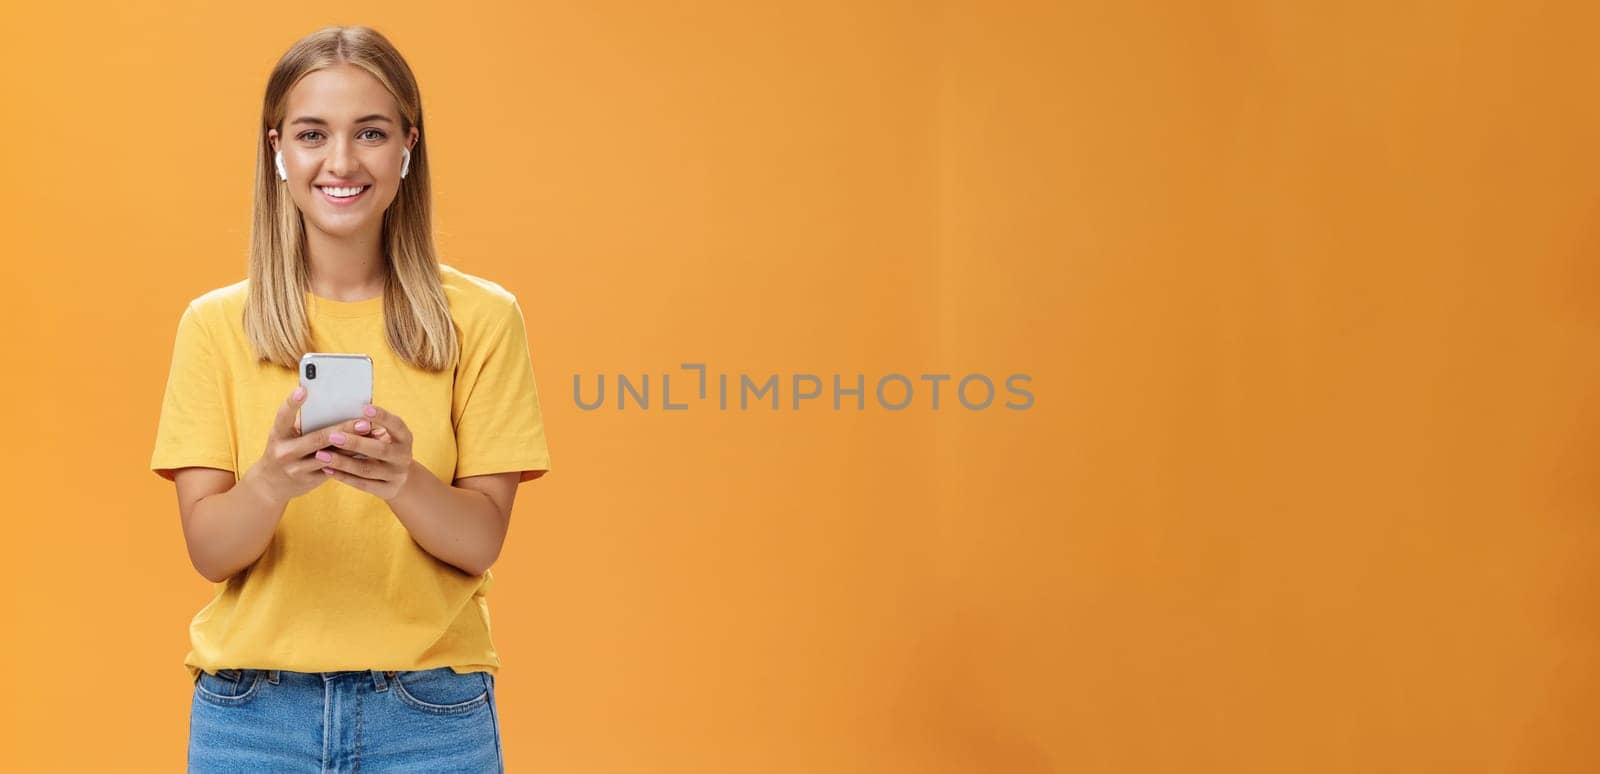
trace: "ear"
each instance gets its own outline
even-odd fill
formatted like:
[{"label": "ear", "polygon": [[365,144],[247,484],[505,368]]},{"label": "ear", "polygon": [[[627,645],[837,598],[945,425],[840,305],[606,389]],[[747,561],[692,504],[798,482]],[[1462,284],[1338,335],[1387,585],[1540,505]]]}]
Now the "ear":
[{"label": "ear", "polygon": [[278,133],[276,129],[269,129],[267,134],[269,142],[272,147],[273,152],[275,153],[279,150],[278,145]]},{"label": "ear", "polygon": [[418,140],[419,132],[417,128],[413,126],[410,130],[407,144],[406,146],[408,150],[414,150],[415,145]]}]

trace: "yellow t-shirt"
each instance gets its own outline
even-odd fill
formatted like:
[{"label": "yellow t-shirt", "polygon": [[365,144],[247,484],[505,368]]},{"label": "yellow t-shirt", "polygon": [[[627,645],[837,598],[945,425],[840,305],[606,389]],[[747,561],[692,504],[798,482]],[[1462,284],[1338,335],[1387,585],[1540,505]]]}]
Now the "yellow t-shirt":
[{"label": "yellow t-shirt", "polygon": [[[426,553],[380,497],[332,480],[289,502],[268,546],[257,561],[216,586],[215,596],[193,617],[185,666],[190,676],[231,668],[279,669],[306,672],[359,669],[418,670],[449,666],[454,672],[498,671],[486,596],[493,584],[492,572],[472,576]],[[522,313],[516,298],[498,284],[441,264],[440,278],[462,347],[457,365],[440,373],[426,373],[395,356],[386,343],[382,297],[342,303],[307,294],[314,352],[365,353],[373,359],[373,403],[399,416],[414,433],[413,457],[445,483],[473,475],[519,471],[524,482],[551,468]],[[262,456],[276,411],[298,383],[298,372],[255,360],[241,321],[247,279],[194,298],[180,317],[150,468],[168,481],[177,467],[202,466],[233,471],[237,479]]]}]

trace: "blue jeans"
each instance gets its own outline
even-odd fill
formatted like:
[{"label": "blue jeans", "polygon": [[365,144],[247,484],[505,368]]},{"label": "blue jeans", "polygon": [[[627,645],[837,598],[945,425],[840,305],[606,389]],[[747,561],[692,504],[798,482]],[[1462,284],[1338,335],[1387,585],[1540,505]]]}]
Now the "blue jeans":
[{"label": "blue jeans", "polygon": [[197,675],[191,710],[188,756],[188,772],[388,772],[392,771],[498,773],[504,770],[493,675],[483,671],[457,675],[448,666],[426,670],[389,672],[380,671],[296,672],[284,670],[230,669]]}]

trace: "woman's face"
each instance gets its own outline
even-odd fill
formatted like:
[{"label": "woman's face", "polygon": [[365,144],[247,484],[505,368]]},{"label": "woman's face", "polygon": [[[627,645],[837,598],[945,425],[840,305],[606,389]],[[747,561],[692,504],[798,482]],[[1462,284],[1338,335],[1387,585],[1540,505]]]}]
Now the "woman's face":
[{"label": "woman's face", "polygon": [[[402,136],[399,114],[393,97],[374,76],[358,67],[346,64],[307,74],[290,90],[282,132],[272,128],[267,134],[275,151],[281,151],[290,194],[310,227],[335,236],[356,235],[381,226],[382,216],[398,192],[404,150],[414,146],[418,133],[415,127]],[[362,191],[354,196],[338,196],[358,187]]]}]

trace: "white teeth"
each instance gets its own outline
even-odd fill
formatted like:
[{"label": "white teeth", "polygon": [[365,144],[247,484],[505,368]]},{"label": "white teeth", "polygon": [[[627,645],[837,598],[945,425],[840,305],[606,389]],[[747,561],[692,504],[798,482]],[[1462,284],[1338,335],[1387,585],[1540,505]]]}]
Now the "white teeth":
[{"label": "white teeth", "polygon": [[365,187],[346,188],[326,187],[318,187],[324,192],[332,196],[339,198],[347,198],[359,194]]}]

